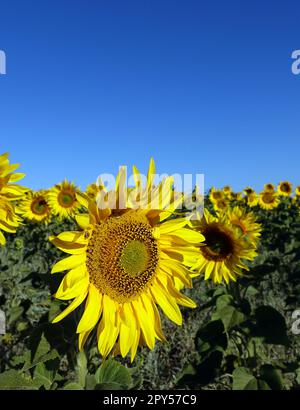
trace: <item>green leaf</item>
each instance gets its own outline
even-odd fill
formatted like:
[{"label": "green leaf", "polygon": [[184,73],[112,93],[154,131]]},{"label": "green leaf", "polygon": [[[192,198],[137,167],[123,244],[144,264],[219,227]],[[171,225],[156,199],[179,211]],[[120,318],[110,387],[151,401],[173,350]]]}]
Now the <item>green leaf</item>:
[{"label": "green leaf", "polygon": [[9,316],[8,324],[9,326],[13,324],[16,320],[18,320],[21,315],[23,314],[24,308],[21,306],[15,306],[10,309]]},{"label": "green leaf", "polygon": [[284,345],[288,345],[289,341],[287,335],[287,330],[286,323],[284,318],[277,310],[270,306],[261,306],[256,310],[255,315],[256,323],[253,332],[253,337],[261,337],[265,343],[274,344]]},{"label": "green leaf", "polygon": [[83,390],[83,387],[78,383],[74,382],[70,382],[66,384],[63,388],[63,390]]},{"label": "green leaf", "polygon": [[233,303],[233,297],[230,295],[228,293],[217,298],[216,304],[217,310],[221,310],[224,306],[232,305]]},{"label": "green leaf", "polygon": [[53,360],[46,362],[48,363],[43,363],[41,362],[36,365],[34,372],[34,376],[33,380],[35,384],[39,387],[43,386],[47,390],[51,388],[52,384],[55,379],[58,368],[60,363],[59,359],[55,359],[57,360]]},{"label": "green leaf", "polygon": [[229,305],[223,307],[216,312],[213,316],[214,319],[219,318],[221,319],[224,325],[225,330],[227,331],[231,328],[240,324],[246,320],[246,316],[234,307]]},{"label": "green leaf", "polygon": [[22,373],[16,370],[12,369],[0,374],[0,389],[3,390],[36,390],[37,388],[31,378],[22,374]]},{"label": "green leaf", "polygon": [[237,367],[233,372],[233,390],[258,390],[258,382],[256,378],[251,374],[249,370],[243,367]]},{"label": "green leaf", "polygon": [[84,351],[80,351],[77,355],[77,364],[76,368],[78,375],[78,382],[84,389],[86,382],[86,377],[88,372],[87,367],[87,359]]},{"label": "green leaf", "polygon": [[131,375],[129,371],[126,367],[121,365],[121,364],[114,360],[109,358],[103,362],[97,371],[95,375],[96,380],[97,384],[110,383],[116,383],[125,387],[122,388],[129,388],[132,384],[132,380]]},{"label": "green leaf", "polygon": [[283,388],[283,380],[281,370],[277,369],[271,365],[265,364],[267,365],[263,365],[260,369],[260,377],[265,381],[266,381],[272,390],[282,390]]}]

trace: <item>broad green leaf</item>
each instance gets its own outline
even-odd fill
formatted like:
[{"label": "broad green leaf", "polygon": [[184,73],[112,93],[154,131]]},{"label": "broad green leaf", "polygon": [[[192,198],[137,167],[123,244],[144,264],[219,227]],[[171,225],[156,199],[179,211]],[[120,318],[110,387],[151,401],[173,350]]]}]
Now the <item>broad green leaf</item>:
[{"label": "broad green leaf", "polygon": [[37,388],[34,383],[32,379],[28,376],[27,376],[16,370],[12,369],[0,374],[0,390],[36,390]]},{"label": "broad green leaf", "polygon": [[258,384],[257,380],[246,367],[237,367],[233,372],[233,390],[257,390],[258,388]]},{"label": "broad green leaf", "polygon": [[283,380],[281,370],[277,369],[271,365],[265,364],[267,365],[263,365],[260,369],[260,378],[262,378],[269,385],[272,390],[282,390],[283,388]]},{"label": "broad green leaf", "polygon": [[240,324],[246,320],[246,316],[234,307],[229,305],[223,307],[216,312],[213,317],[217,319],[217,317],[221,319],[224,325],[225,330],[227,331],[231,328]]},{"label": "broad green leaf", "polygon": [[116,383],[127,387],[128,389],[132,383],[132,379],[129,371],[127,368],[116,361],[110,358],[103,362],[97,371],[95,375],[96,380],[97,384],[110,383]]}]

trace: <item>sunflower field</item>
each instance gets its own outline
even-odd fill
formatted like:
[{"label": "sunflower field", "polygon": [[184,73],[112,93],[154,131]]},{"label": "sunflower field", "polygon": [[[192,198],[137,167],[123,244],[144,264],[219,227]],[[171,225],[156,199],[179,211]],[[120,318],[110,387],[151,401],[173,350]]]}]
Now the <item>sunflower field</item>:
[{"label": "sunflower field", "polygon": [[[16,171],[19,165],[10,163],[8,153],[0,156],[0,389],[61,390],[167,389],[172,390],[298,390],[300,381],[300,186],[295,188],[287,180],[275,185],[267,183],[259,193],[247,186],[242,192],[233,192],[229,185],[219,189],[212,188],[204,195],[204,212],[190,217],[182,206],[183,194],[174,192],[172,176],[158,184],[154,184],[155,164],[151,159],[145,186],[137,169],[133,167],[135,188],[124,187],[122,169],[118,175],[114,192],[117,198],[125,197],[125,205],[113,207],[104,186],[92,183],[82,192],[75,184],[65,180],[50,188],[36,191],[22,185],[23,174]],[[156,205],[149,204],[149,192],[153,193]],[[133,198],[138,197],[143,206],[135,207]]]}]

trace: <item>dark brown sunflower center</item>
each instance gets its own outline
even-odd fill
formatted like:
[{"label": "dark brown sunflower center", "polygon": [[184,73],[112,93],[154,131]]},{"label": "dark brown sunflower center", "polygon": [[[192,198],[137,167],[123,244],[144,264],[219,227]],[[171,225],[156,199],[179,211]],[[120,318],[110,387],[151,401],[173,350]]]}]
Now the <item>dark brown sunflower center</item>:
[{"label": "dark brown sunflower center", "polygon": [[61,206],[65,208],[73,207],[72,206],[75,201],[75,195],[73,192],[63,191],[58,194],[58,201]]},{"label": "dark brown sunflower center", "polygon": [[216,226],[210,226],[205,229],[203,233],[205,237],[205,243],[206,245],[200,248],[203,253],[207,259],[216,261],[220,261],[225,259],[229,256],[234,252],[234,244],[232,239],[230,235],[220,229]]},{"label": "dark brown sunflower center", "polygon": [[47,213],[48,211],[48,207],[47,203],[44,198],[38,198],[34,200],[31,205],[31,209],[33,213],[39,215],[43,215]]},{"label": "dark brown sunflower center", "polygon": [[129,212],[117,217],[112,217],[106,221],[96,226],[91,236],[87,250],[87,266],[90,277],[90,281],[95,285],[100,292],[106,294],[119,303],[127,302],[136,298],[149,284],[156,272],[159,258],[157,241],[152,234],[152,229],[146,217],[134,212]]},{"label": "dark brown sunflower center", "polygon": [[281,190],[282,192],[286,192],[286,193],[290,192],[291,188],[290,190],[290,185],[286,183],[283,183],[281,186]]}]

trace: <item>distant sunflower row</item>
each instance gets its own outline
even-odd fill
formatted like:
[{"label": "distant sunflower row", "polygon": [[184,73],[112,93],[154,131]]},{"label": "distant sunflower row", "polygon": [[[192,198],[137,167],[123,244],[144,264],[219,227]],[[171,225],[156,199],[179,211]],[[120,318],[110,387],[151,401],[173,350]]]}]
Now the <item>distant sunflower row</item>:
[{"label": "distant sunflower row", "polygon": [[300,185],[296,187],[293,196],[293,187],[291,183],[287,181],[283,181],[278,184],[277,187],[271,183],[264,184],[264,189],[258,193],[252,187],[247,187],[241,192],[233,192],[230,186],[226,186],[221,189],[215,189],[214,187],[210,189],[208,197],[212,204],[215,211],[223,211],[231,207],[233,202],[240,205],[246,204],[250,207],[259,207],[266,210],[271,210],[277,207],[284,198],[291,197],[293,202],[300,207]]}]

